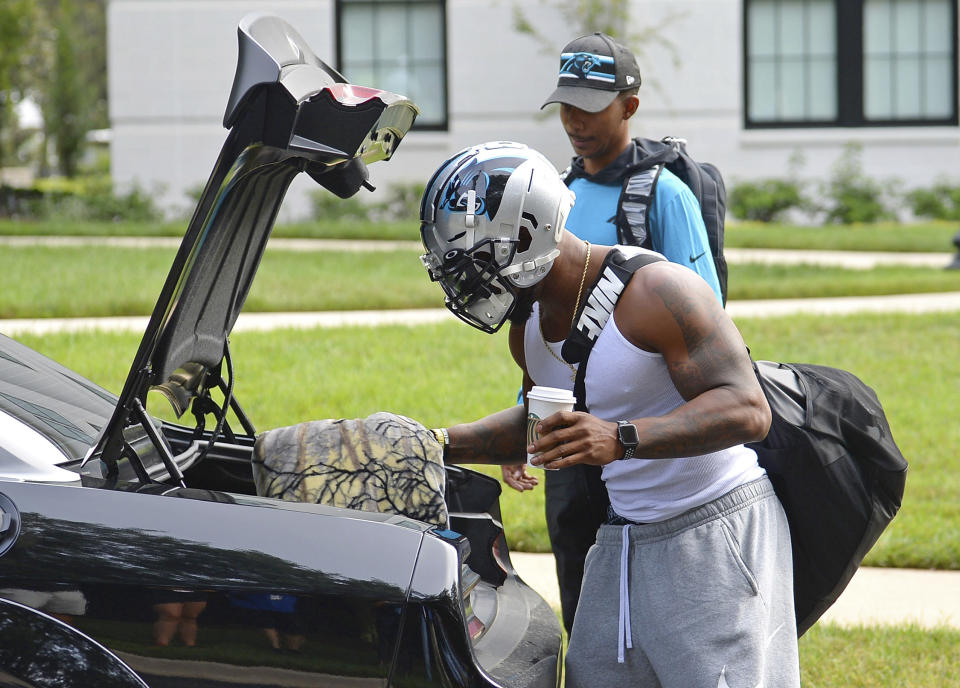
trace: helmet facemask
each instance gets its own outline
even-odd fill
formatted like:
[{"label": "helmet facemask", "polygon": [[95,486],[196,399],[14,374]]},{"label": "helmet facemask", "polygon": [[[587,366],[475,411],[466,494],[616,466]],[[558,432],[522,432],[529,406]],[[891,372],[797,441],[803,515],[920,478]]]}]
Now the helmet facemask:
[{"label": "helmet facemask", "polygon": [[557,248],[567,214],[572,204],[572,193],[564,186],[552,165],[538,153],[520,144],[496,143],[467,149],[445,163],[428,183],[421,208],[421,236],[427,252],[421,258],[432,280],[441,284],[448,309],[470,325],[489,333],[496,332],[510,316],[516,305],[516,289],[532,287],[546,275],[559,252]]},{"label": "helmet facemask", "polygon": [[[445,254],[442,262],[437,265],[430,252],[420,257],[432,280],[439,283],[445,294],[445,304],[450,311],[469,324],[488,333],[496,332],[513,310],[516,298],[514,287],[500,273],[509,263],[515,253],[515,242],[490,239],[486,239],[468,249],[452,249]],[[503,263],[495,257],[499,254],[508,258]]]}]

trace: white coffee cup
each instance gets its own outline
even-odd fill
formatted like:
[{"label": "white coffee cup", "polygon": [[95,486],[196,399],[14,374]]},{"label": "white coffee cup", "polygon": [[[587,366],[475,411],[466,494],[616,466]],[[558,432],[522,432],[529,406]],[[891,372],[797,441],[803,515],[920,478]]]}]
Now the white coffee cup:
[{"label": "white coffee cup", "polygon": [[[527,424],[527,445],[532,444],[540,437],[537,427],[540,421],[559,411],[572,411],[576,400],[571,390],[541,386],[534,386],[527,394],[528,411]],[[533,467],[542,468],[542,466],[535,466],[529,462],[535,455],[527,453],[527,464]]]}]

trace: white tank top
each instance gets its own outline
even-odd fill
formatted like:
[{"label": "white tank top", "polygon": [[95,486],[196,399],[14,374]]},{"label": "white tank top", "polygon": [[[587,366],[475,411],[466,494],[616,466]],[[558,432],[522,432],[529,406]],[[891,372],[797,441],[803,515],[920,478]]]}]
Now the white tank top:
[{"label": "white tank top", "polygon": [[[576,365],[572,367],[559,359],[563,341],[554,343],[546,342],[541,335],[539,323],[539,303],[534,303],[531,315],[526,324],[524,335],[524,352],[527,371],[533,381],[534,385],[554,387],[573,391]],[[551,351],[557,356],[551,355]]]},{"label": "white tank top", "polygon": [[[636,522],[654,522],[667,519],[716,499],[734,488],[763,476],[766,472],[758,465],[755,452],[741,444],[730,448],[704,455],[673,459],[650,459],[638,458],[614,461],[604,466],[602,475],[609,493],[612,506],[619,515]],[[665,415],[685,402],[673,384],[662,356],[640,349],[627,341],[616,325],[614,314],[603,328],[590,355],[585,390],[591,413],[604,420],[613,421]],[[536,304],[525,328],[524,345],[526,365],[534,384],[573,389],[572,371],[546,351],[548,346],[559,355],[562,341],[551,345],[540,337],[538,308]]]}]

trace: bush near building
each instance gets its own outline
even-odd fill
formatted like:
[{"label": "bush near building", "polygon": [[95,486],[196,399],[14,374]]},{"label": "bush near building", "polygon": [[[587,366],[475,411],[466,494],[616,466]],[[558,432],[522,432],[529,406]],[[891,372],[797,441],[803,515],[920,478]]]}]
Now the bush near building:
[{"label": "bush near building", "polygon": [[728,208],[735,218],[746,221],[776,222],[789,213],[792,217],[805,216],[809,224],[868,224],[897,221],[908,215],[917,219],[960,220],[960,184],[944,179],[938,180],[931,188],[917,188],[907,192],[900,191],[902,185],[896,180],[878,180],[864,173],[861,161],[862,146],[850,143],[836,162],[828,179],[815,185],[806,184],[796,178],[751,180],[735,183],[728,194]]}]

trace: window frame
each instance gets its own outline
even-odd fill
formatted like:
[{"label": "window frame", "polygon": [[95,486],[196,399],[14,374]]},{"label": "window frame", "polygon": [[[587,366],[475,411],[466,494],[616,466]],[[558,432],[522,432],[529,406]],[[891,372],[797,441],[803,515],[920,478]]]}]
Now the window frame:
[{"label": "window frame", "polygon": [[[449,131],[449,68],[447,31],[447,0],[366,0],[336,0],[335,8],[336,68],[340,73],[344,73],[343,66],[344,61],[343,44],[343,14],[345,5],[366,5],[375,6],[385,4],[401,5],[408,8],[415,5],[439,5],[441,25],[443,29],[440,41],[442,80],[443,95],[441,99],[442,111],[440,121],[436,122],[425,123],[418,117],[411,130],[424,131]],[[359,84],[359,85],[377,88],[378,84]],[[374,64],[378,64],[377,57],[373,56],[371,60]],[[409,94],[401,94],[409,97]]]},{"label": "window frame", "polygon": [[884,119],[867,119],[864,110],[864,0],[834,0],[835,15],[836,95],[837,110],[836,117],[830,120],[752,120],[750,116],[750,28],[749,15],[751,0],[741,2],[742,16],[742,91],[743,124],[745,129],[805,129],[847,127],[854,128],[959,126],[958,77],[960,56],[958,44],[958,0],[948,0],[952,14],[951,33],[953,52],[951,83],[952,91],[952,115],[944,118]]}]

